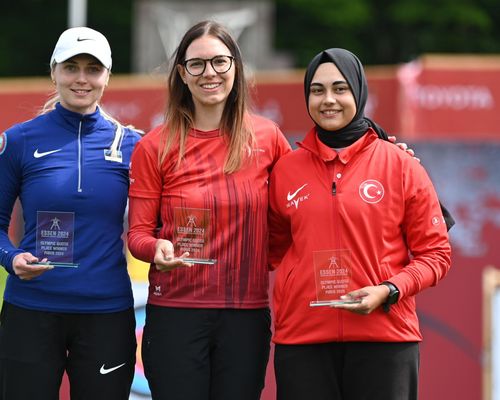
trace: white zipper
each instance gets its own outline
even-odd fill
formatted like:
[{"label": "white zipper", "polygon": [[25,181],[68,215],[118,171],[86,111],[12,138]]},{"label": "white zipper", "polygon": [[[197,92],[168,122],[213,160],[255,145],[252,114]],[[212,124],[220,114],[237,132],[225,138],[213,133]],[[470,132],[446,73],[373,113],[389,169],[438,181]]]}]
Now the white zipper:
[{"label": "white zipper", "polygon": [[82,125],[83,121],[81,120],[79,124],[78,135],[78,185],[77,190],[78,192],[82,192],[82,186],[81,188],[82,178],[82,154],[81,137],[81,133]]}]

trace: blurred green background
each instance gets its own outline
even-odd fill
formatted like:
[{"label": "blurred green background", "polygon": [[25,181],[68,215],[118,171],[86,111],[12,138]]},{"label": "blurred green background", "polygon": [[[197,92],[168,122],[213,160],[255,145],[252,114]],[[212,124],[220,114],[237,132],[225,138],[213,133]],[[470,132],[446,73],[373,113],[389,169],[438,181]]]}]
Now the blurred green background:
[{"label": "blurred green background", "polygon": [[[274,0],[274,46],[276,50],[289,54],[297,68],[303,68],[314,54],[325,48],[334,47],[348,48],[359,56],[365,65],[374,64],[392,64],[409,61],[425,53],[500,53],[500,2],[495,0]],[[46,76],[52,47],[59,35],[67,26],[68,0],[18,0],[11,2],[4,1],[0,8],[0,77],[19,76]],[[134,5],[141,0],[87,0],[87,25],[104,33],[113,45],[113,73],[129,73],[131,69],[131,57]],[[243,1],[233,0],[236,4]]]}]

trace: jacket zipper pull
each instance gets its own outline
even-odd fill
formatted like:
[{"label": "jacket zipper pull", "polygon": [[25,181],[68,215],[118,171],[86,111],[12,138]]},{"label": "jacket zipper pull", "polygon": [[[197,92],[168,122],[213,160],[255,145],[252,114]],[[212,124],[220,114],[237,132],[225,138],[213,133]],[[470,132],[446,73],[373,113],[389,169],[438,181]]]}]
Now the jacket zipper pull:
[{"label": "jacket zipper pull", "polygon": [[335,196],[337,192],[336,183],[334,180],[332,183],[332,195],[334,195]]}]

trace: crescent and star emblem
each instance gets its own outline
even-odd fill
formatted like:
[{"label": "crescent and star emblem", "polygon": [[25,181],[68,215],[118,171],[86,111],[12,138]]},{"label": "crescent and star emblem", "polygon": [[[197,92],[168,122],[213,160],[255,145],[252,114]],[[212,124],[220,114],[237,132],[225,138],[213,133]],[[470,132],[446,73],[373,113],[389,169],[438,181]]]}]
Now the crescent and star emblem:
[{"label": "crescent and star emblem", "polygon": [[384,189],[383,185],[379,182],[375,180],[367,180],[362,182],[359,188],[359,192],[360,196],[365,202],[373,204],[380,202],[384,196]]}]

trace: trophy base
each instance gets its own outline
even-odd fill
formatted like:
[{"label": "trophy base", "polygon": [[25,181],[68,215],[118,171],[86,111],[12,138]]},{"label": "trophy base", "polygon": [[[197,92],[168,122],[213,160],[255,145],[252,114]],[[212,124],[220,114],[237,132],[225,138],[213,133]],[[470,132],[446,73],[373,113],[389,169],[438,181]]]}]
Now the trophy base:
[{"label": "trophy base", "polygon": [[58,262],[52,262],[49,261],[45,262],[41,262],[31,263],[28,265],[37,266],[51,266],[55,268],[78,268],[79,264],[72,263]]},{"label": "trophy base", "polygon": [[182,261],[187,263],[198,264],[207,264],[212,265],[216,264],[217,260],[215,259],[211,259],[193,258],[182,258]]},{"label": "trophy base", "polygon": [[311,301],[310,303],[310,307],[314,307],[329,306],[329,307],[337,305],[353,304],[357,304],[361,303],[361,300],[357,299],[338,299],[334,300],[316,301]]}]

